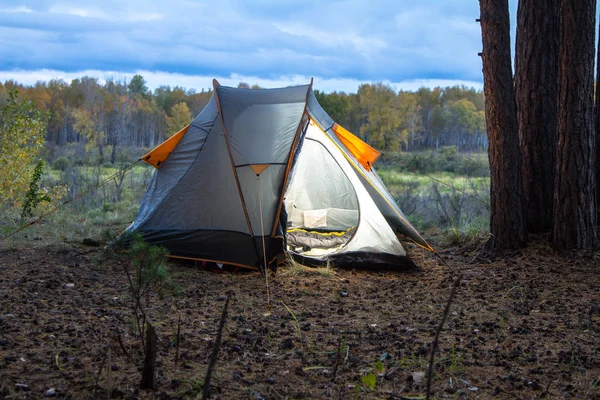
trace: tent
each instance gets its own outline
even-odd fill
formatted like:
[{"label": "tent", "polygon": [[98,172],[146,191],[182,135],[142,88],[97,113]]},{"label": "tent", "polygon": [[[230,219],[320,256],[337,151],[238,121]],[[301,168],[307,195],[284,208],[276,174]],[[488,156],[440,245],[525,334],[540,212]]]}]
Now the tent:
[{"label": "tent", "polygon": [[380,153],[332,120],[319,104],[310,85],[271,89],[244,89],[220,86],[215,79],[213,95],[208,104],[190,124],[141,158],[157,168],[141,204],[138,215],[128,231],[141,233],[147,242],[166,247],[172,257],[210,261],[254,268],[280,263],[288,253],[308,264],[331,262],[335,265],[350,264],[407,266],[413,265],[397,237],[402,236],[431,251],[429,245],[409,222],[399,208],[372,166]]}]

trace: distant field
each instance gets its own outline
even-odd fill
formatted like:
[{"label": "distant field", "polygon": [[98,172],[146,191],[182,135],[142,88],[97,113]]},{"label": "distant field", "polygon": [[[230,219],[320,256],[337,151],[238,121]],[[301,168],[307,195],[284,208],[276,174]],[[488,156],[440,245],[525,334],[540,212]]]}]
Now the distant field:
[{"label": "distant field", "polygon": [[[489,175],[487,171],[487,156],[483,154],[461,154],[450,148],[435,152],[403,153],[385,157],[376,164],[377,171],[402,210],[416,228],[424,233],[449,233],[455,236],[487,235],[489,220]],[[98,187],[49,217],[54,222],[37,228],[41,238],[60,238],[60,242],[79,241],[83,237],[99,237],[105,234],[117,234],[130,224],[136,216],[142,198],[155,169],[143,163],[137,164],[121,178],[118,167],[106,163],[101,166],[85,166],[69,160],[62,165],[54,163],[55,168],[46,168],[43,180],[45,186],[63,185],[67,190],[67,194],[61,201],[79,196],[93,188]],[[5,234],[20,224],[18,210],[5,211],[1,229]],[[103,185],[98,184],[108,179]]]},{"label": "distant field", "polygon": [[418,184],[424,191],[426,186],[431,184],[440,183],[441,189],[444,193],[449,192],[454,188],[465,191],[484,185],[489,185],[490,177],[471,177],[449,172],[435,172],[425,175],[419,173],[409,172],[389,167],[385,167],[376,170],[390,191],[399,186],[401,187],[410,184]]},{"label": "distant field", "polygon": [[489,223],[489,189],[490,183],[488,158],[486,153],[459,153],[455,147],[444,147],[438,150],[406,153],[385,154],[375,167],[393,197],[414,226],[423,233],[440,233],[451,237],[452,242],[488,235]]}]

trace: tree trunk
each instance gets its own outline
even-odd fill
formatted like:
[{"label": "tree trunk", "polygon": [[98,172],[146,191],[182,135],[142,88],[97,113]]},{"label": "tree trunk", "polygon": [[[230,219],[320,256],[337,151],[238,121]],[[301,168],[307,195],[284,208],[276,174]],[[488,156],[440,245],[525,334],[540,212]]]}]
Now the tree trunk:
[{"label": "tree trunk", "polygon": [[522,160],[523,189],[525,204],[526,227],[528,232],[535,233],[551,230],[552,218],[556,143],[558,72],[558,22],[559,0],[520,0],[517,15],[517,28],[515,66],[515,95],[517,107],[517,117]]},{"label": "tree trunk", "polygon": [[[595,90],[594,126],[596,139],[595,149],[596,164],[595,168],[596,182],[596,200],[600,199],[600,140],[598,139],[600,136],[600,84],[597,83],[600,82],[600,68],[597,68],[597,72]],[[598,46],[597,59],[600,60],[600,38],[598,41]],[[600,207],[597,206],[597,223],[599,218],[598,213],[600,211]]]},{"label": "tree trunk", "polygon": [[554,200],[554,215],[552,240],[555,247],[560,250],[575,248],[580,249],[593,249],[596,242],[596,217],[595,144],[595,136],[593,126],[593,105],[595,34],[595,0],[562,0],[560,12],[558,130]]},{"label": "tree trunk", "polygon": [[491,236],[487,246],[489,250],[515,249],[525,245],[527,238],[524,222],[523,207],[523,195],[521,169],[521,159],[517,126],[515,98],[513,89],[510,44],[510,24],[508,8],[508,0],[480,0],[481,20],[483,47],[482,58],[483,64],[486,126],[489,138],[489,146],[488,151],[491,175],[490,198],[491,213],[490,220],[490,230]]}]

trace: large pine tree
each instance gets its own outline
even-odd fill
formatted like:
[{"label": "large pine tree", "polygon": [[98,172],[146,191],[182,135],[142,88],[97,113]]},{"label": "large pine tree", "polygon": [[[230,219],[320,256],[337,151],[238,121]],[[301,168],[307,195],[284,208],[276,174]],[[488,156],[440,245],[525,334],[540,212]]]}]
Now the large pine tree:
[{"label": "large pine tree", "polygon": [[[595,141],[595,151],[596,163],[595,167],[596,183],[596,201],[600,200],[600,131],[600,85],[597,83],[600,82],[600,68],[595,68],[597,69],[595,93],[594,119]],[[597,45],[598,49],[597,54],[597,60],[600,60],[600,38]],[[600,212],[600,207],[597,206],[596,213]]]},{"label": "large pine tree", "polygon": [[593,105],[595,34],[595,0],[561,0],[560,13],[558,111],[558,118],[555,186],[554,193],[554,213],[552,242],[558,250],[573,248],[582,249],[592,249],[596,243],[596,191],[595,168],[595,134],[593,128]]},{"label": "large pine tree", "polygon": [[491,207],[490,230],[491,236],[487,247],[492,250],[511,249],[523,246],[527,239],[524,221],[523,206],[523,196],[520,153],[512,75],[510,43],[510,22],[508,8],[508,0],[480,0],[481,22],[483,45],[482,57],[483,61],[486,124],[489,140],[489,155],[491,178],[491,192],[490,199]]},{"label": "large pine tree", "polygon": [[519,136],[521,147],[526,226],[528,232],[535,233],[551,230],[552,218],[554,184],[557,112],[558,35],[558,15],[560,0],[519,0],[517,17],[515,68],[515,90]]}]

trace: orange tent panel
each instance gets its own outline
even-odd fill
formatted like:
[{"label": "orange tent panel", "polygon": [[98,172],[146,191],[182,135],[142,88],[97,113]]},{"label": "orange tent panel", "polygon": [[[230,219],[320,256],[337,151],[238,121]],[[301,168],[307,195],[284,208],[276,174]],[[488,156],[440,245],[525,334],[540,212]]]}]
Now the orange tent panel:
[{"label": "orange tent panel", "polygon": [[350,152],[360,163],[366,170],[370,171],[371,167],[381,154],[381,153],[341,126],[339,124],[335,123],[332,129],[338,138]]},{"label": "orange tent panel", "polygon": [[174,149],[187,131],[190,125],[188,125],[182,129],[166,140],[141,158],[144,161],[152,165],[158,169],[163,162],[167,159],[170,154]]}]

